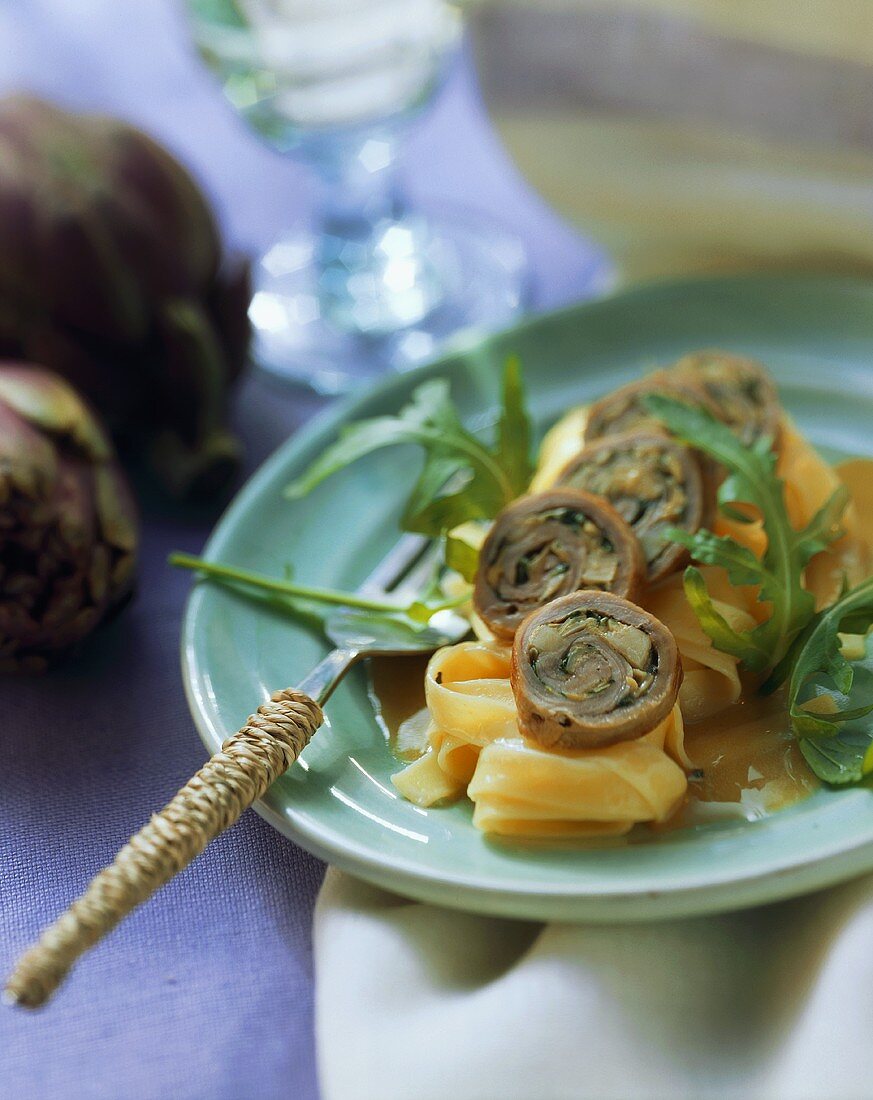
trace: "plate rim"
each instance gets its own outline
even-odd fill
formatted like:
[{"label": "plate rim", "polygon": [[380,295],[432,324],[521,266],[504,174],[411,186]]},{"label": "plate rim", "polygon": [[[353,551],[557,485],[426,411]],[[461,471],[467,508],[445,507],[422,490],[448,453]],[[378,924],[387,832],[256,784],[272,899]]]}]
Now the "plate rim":
[{"label": "plate rim", "polygon": [[[341,836],[331,827],[293,819],[273,806],[269,792],[252,807],[267,823],[313,855],[374,884],[443,906],[504,916],[544,919],[537,900],[546,898],[552,907],[566,910],[559,919],[638,921],[728,911],[815,890],[873,869],[873,827],[853,843],[836,843],[803,859],[785,857],[741,878],[712,871],[702,880],[656,892],[632,884],[625,887],[496,878],[484,883],[474,875],[432,869],[386,851],[379,859],[355,839]],[[611,291],[605,295],[526,316],[514,324],[495,331],[461,333],[435,360],[401,373],[391,374],[359,394],[353,394],[321,410],[278,447],[245,481],[219,516],[201,554],[207,558],[217,557],[233,529],[233,516],[246,512],[280,470],[317,445],[360,410],[440,373],[449,359],[488,342],[569,316],[590,314],[609,306],[661,294],[676,295],[701,287],[816,286],[873,298],[873,280],[860,276],[789,272],[656,279]],[[213,721],[197,686],[194,627],[203,590],[195,583],[186,600],[180,636],[181,671],[186,700],[202,743],[212,753],[229,733]],[[772,890],[772,879],[790,876],[797,881],[783,889]]]}]

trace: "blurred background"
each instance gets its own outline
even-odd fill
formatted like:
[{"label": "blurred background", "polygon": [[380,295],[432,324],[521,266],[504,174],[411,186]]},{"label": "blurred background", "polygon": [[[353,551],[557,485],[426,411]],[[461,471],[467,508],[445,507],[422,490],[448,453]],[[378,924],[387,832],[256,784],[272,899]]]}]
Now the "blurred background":
[{"label": "blurred background", "polygon": [[[870,182],[873,130],[873,10],[866,0],[758,0],[475,0],[455,5],[438,0],[116,0],[20,0],[0,6],[1,86],[30,89],[76,109],[110,111],[146,128],[182,159],[214,200],[229,246],[259,256],[279,243],[321,242],[316,260],[332,269],[312,293],[286,261],[305,265],[291,246],[276,252],[253,311],[258,357],[283,374],[335,393],[365,376],[425,359],[458,327],[505,324],[514,312],[574,297],[565,267],[573,248],[551,222],[546,205],[602,250],[608,260],[577,252],[573,270],[579,294],[606,288],[614,271],[622,281],[682,272],[776,268],[867,271],[873,260]],[[348,258],[374,225],[390,215],[406,230],[373,278],[372,262]],[[525,195],[524,219],[542,219],[538,233],[510,225]],[[552,262],[537,247],[548,238]]]},{"label": "blurred background", "polygon": [[471,6],[471,31],[485,99],[507,149],[540,194],[608,248],[625,279],[682,271],[771,267],[869,271],[873,257],[871,170],[873,166],[873,5],[861,0],[643,0],[496,0]]}]

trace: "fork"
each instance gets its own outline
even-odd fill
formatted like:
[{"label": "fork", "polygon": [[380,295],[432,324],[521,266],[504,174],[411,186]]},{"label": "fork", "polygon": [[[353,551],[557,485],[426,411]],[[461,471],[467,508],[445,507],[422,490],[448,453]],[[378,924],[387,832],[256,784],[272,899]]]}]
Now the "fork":
[{"label": "fork", "polygon": [[[463,638],[470,628],[466,620],[450,610],[438,611],[421,631],[401,635],[389,630],[382,632],[360,612],[338,609],[326,618],[323,631],[335,647],[297,687],[275,692],[165,806],[127,842],[110,865],[97,874],[81,896],[43,932],[36,944],[22,955],[7,982],[3,1000],[33,1009],[44,1004],[59,986],[77,959],[198,856],[211,840],[233,824],[297,758],[323,722],[322,707],[348,671],[365,656],[427,653]],[[417,535],[404,535],[358,589],[358,595],[396,599],[399,607],[415,600],[437,566],[438,544]]]}]

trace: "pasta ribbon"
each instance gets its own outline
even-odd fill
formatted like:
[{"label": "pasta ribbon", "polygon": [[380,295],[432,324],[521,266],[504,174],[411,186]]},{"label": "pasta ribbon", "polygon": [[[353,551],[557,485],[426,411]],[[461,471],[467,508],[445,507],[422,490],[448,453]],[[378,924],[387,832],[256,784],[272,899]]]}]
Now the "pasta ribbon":
[{"label": "pasta ribbon", "polygon": [[559,419],[545,435],[540,448],[537,463],[537,468],[529,488],[529,492],[537,492],[550,488],[555,485],[560,474],[567,465],[584,447],[585,434],[589,412],[589,405],[581,405],[573,408]]},{"label": "pasta ribbon", "polygon": [[657,727],[636,740],[597,749],[564,751],[546,749],[520,736],[515,702],[509,680],[510,651],[492,643],[466,642],[437,651],[426,672],[426,694],[431,721],[428,752],[392,778],[400,793],[420,806],[430,806],[468,794],[475,802],[474,825],[491,834],[537,837],[587,837],[623,835],[639,822],[661,822],[671,816],[685,795],[687,785],[683,769],[691,766],[684,748],[684,726],[678,706]]},{"label": "pasta ribbon", "polygon": [[483,750],[467,792],[475,806],[473,823],[485,832],[499,835],[537,837],[588,837],[626,834],[636,823],[665,821],[677,810],[685,795],[688,784],[683,770],[664,750],[668,735],[676,742],[682,716],[677,709],[654,730],[639,739],[593,750],[558,751],[548,750],[521,739],[495,741]]},{"label": "pasta ribbon", "polygon": [[[788,415],[783,414],[780,424],[777,472],[784,482],[786,507],[792,527],[803,529],[843,483],[839,469],[829,465],[802,434]],[[828,606],[839,597],[845,579],[851,587],[858,584],[870,573],[869,546],[861,527],[858,507],[852,501],[842,517],[844,535],[812,560],[806,570],[805,587],[814,594],[818,609]],[[766,538],[760,518],[744,524],[720,513],[714,526],[715,534],[730,536],[761,558],[766,547]],[[768,614],[765,605],[752,604],[751,609],[759,620]],[[850,492],[858,487],[849,483]]]},{"label": "pasta ribbon", "polygon": [[502,646],[478,642],[463,642],[437,651],[428,664],[425,681],[425,696],[434,726],[444,734],[454,735],[464,741],[481,747],[497,738],[518,736],[516,705],[509,680],[510,666],[510,651]]},{"label": "pasta ribbon", "polygon": [[[678,700],[685,720],[694,723],[710,718],[739,700],[742,690],[737,659],[716,649],[702,628],[686,597],[682,576],[676,573],[649,591],[645,601],[648,610],[667,627],[674,636],[681,656],[684,678],[679,690]],[[746,631],[755,628],[756,620],[750,612],[750,602],[755,599],[752,591],[732,587],[723,570],[712,565],[701,568],[716,609],[735,630]]]},{"label": "pasta ribbon", "polygon": [[[792,525],[799,528],[806,524],[842,484],[839,471],[829,465],[799,431],[788,415],[783,418],[782,441],[778,470],[786,485],[786,501]],[[812,560],[806,570],[805,585],[814,595],[819,610],[832,604],[839,598],[845,582],[854,587],[870,574],[869,548],[862,534],[857,505],[853,501],[845,511],[842,521],[844,535]]]}]

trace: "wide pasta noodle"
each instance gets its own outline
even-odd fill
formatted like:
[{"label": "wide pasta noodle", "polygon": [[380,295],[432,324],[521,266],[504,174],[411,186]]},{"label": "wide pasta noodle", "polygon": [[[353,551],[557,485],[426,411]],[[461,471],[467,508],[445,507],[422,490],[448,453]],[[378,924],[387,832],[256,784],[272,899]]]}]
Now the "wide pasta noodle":
[{"label": "wide pasta noodle", "polygon": [[[828,464],[798,430],[791,419],[785,416],[781,433],[782,445],[778,469],[786,484],[786,502],[792,523],[796,528],[805,525],[842,484],[838,470]],[[869,548],[861,530],[857,506],[852,501],[843,515],[842,524],[845,534],[825,551],[814,558],[806,570],[805,585],[814,594],[818,609],[831,605],[840,595],[845,580],[852,587],[867,577],[870,571]]]},{"label": "wide pasta noodle", "polygon": [[426,806],[459,797],[472,777],[481,749],[492,740],[501,737],[518,737],[516,706],[509,681],[510,651],[490,642],[463,642],[437,651],[429,663],[425,680],[426,701],[431,720],[428,736],[429,748],[426,754],[393,777],[392,782],[405,797],[419,805]]},{"label": "wide pasta noodle", "polygon": [[492,643],[466,642],[436,652],[426,674],[426,696],[431,722],[428,752],[392,778],[397,789],[416,804],[426,806],[456,798],[466,792],[475,801],[474,824],[488,833],[537,837],[585,837],[621,835],[640,822],[662,822],[673,814],[688,789],[683,767],[690,767],[684,748],[684,728],[678,707],[648,735],[603,749],[562,751],[544,749],[523,738],[518,732],[516,707],[509,680],[509,650]]},{"label": "wide pasta noodle", "polygon": [[666,821],[681,804],[688,786],[684,770],[664,751],[668,734],[676,740],[676,727],[682,723],[678,708],[654,730],[640,738],[593,750],[556,751],[544,749],[520,738],[495,741],[483,749],[467,793],[475,805],[473,823],[484,831],[498,835],[537,837],[585,837],[626,834],[636,823]]},{"label": "wide pasta noodle", "polygon": [[[682,659],[684,679],[679,691],[679,704],[686,722],[698,722],[711,717],[738,701],[742,690],[737,659],[716,649],[702,628],[685,595],[682,576],[678,574],[666,579],[648,592],[645,601],[647,609],[663,623],[675,637]],[[712,566],[702,566],[701,570],[716,609],[735,630],[746,631],[755,628],[756,620],[750,613],[747,591],[731,587],[723,570]]]},{"label": "wide pasta noodle", "polygon": [[572,409],[558,420],[546,434],[542,442],[539,452],[536,472],[529,488],[529,492],[539,492],[554,486],[559,475],[570,461],[582,450],[585,444],[585,434],[590,406],[581,405]]},{"label": "wide pasta noodle", "polygon": [[[838,488],[841,483],[837,471],[823,459],[813,446],[800,432],[790,417],[784,414],[782,421],[777,472],[785,482],[785,499],[790,520],[796,528],[805,526]],[[855,523],[850,511],[844,518],[844,525],[849,532]]]},{"label": "wide pasta noodle", "polygon": [[852,497],[858,537],[867,547],[873,546],[873,460],[866,458],[850,459],[834,468],[842,483],[848,487]]}]

